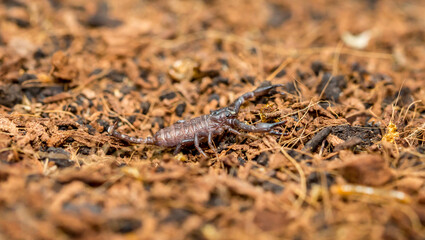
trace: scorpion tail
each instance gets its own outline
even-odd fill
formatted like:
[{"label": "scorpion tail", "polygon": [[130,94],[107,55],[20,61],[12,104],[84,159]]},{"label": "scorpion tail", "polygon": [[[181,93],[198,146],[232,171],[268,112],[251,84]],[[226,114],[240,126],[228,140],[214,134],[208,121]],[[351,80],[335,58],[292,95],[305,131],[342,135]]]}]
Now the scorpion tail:
[{"label": "scorpion tail", "polygon": [[151,137],[143,138],[139,138],[126,135],[121,133],[117,131],[116,130],[118,122],[115,122],[114,124],[109,127],[108,126],[107,132],[111,135],[119,139],[129,143],[144,144],[154,144],[154,139]]}]

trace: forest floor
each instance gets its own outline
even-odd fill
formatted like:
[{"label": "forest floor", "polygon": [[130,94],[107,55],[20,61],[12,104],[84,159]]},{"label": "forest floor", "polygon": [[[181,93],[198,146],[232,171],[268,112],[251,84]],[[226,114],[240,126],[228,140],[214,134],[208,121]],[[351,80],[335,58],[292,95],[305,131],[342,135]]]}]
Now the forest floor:
[{"label": "forest floor", "polygon": [[[425,207],[425,5],[423,1],[384,1],[380,0],[318,1],[213,0],[161,1],[5,0],[0,6],[0,239],[342,239],[425,239]],[[106,128],[118,121],[117,131],[133,136],[148,137],[180,120],[187,120],[229,105],[242,94],[270,84],[284,84],[278,90],[285,93],[250,100],[242,106],[237,119],[249,125],[287,120],[285,125],[276,128],[282,135],[244,132],[238,136],[228,131],[214,139],[216,153],[204,142],[201,147],[209,157],[205,158],[192,146],[186,146],[175,156],[174,149],[140,144],[129,144],[109,135]]]}]

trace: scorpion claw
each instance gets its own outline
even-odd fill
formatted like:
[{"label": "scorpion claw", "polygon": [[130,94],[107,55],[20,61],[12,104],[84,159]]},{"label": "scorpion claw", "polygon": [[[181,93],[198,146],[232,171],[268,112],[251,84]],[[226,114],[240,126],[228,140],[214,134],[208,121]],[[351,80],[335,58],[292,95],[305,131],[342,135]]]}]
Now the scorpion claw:
[{"label": "scorpion claw", "polygon": [[[282,121],[271,124],[271,128],[282,125],[286,123],[286,120],[285,120],[283,121]],[[270,131],[269,132],[269,133],[281,136],[281,135],[285,136],[287,135],[286,133],[282,133],[272,130]]]},{"label": "scorpion claw", "polygon": [[254,95],[255,96],[259,96],[269,94],[273,94],[279,92],[275,90],[278,87],[282,87],[285,85],[281,84],[274,84],[276,85],[272,85],[264,87],[257,88],[257,89],[253,91]]},{"label": "scorpion claw", "polygon": [[281,133],[276,131],[271,130],[273,131],[269,131],[270,134],[274,134],[279,136],[284,134]]},{"label": "scorpion claw", "polygon": [[284,120],[279,122],[273,123],[271,125],[272,128],[278,126],[282,125],[286,123],[286,120]]},{"label": "scorpion claw", "polygon": [[288,136],[289,134],[285,132],[280,133],[282,132],[273,131],[269,131],[270,134],[274,134],[280,136]]}]

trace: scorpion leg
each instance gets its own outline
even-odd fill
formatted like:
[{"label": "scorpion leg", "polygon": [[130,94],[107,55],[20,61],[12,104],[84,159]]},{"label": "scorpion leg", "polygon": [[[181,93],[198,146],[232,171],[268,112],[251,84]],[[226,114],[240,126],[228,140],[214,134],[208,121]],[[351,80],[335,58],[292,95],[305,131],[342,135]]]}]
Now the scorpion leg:
[{"label": "scorpion leg", "polygon": [[214,147],[212,139],[212,132],[209,132],[208,135],[208,144],[211,150],[213,150],[213,152],[217,155],[218,153],[216,148]]},{"label": "scorpion leg", "polygon": [[181,150],[182,146],[187,145],[189,145],[193,143],[195,141],[192,139],[187,139],[185,140],[184,140],[176,146],[176,148],[174,152],[173,151],[173,155],[176,155]]},{"label": "scorpion leg", "polygon": [[175,149],[173,153],[173,155],[177,155],[178,153],[179,152],[180,152],[182,145],[183,144],[178,144]]},{"label": "scorpion leg", "polygon": [[228,127],[228,131],[229,131],[237,135],[242,135],[240,132],[230,127]]},{"label": "scorpion leg", "polygon": [[257,88],[256,90],[244,94],[238,98],[236,100],[233,104],[234,106],[235,112],[238,113],[241,106],[247,99],[254,97],[262,96],[267,95],[271,95],[273,92],[275,88],[283,86],[282,84],[277,84],[269,86]]},{"label": "scorpion leg", "polygon": [[234,125],[241,129],[251,132],[269,132],[269,133],[281,135],[281,134],[276,131],[273,130],[274,127],[282,125],[286,123],[286,120],[280,122],[272,123],[259,123],[253,126],[254,125],[248,125],[239,121],[240,120],[236,120],[235,122],[234,120]]},{"label": "scorpion leg", "polygon": [[199,145],[199,139],[198,135],[195,135],[194,142],[194,144],[196,148],[204,157],[208,158],[208,157],[205,153],[201,148]]}]

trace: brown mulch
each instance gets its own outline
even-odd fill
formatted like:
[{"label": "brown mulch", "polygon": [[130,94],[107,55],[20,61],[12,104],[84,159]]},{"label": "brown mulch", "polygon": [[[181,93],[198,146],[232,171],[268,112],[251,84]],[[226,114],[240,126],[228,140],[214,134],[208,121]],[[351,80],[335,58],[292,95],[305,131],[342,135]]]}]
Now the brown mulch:
[{"label": "brown mulch", "polygon": [[[420,1],[355,1],[271,1],[214,0],[160,1],[4,0],[0,5],[0,239],[371,239],[425,239],[425,48],[424,3]],[[283,93],[252,100],[242,106],[238,119],[248,124],[287,120],[286,124],[276,129],[286,135],[248,133],[238,136],[228,132],[214,140],[218,155],[205,144],[201,146],[210,157],[206,159],[192,147],[184,147],[180,153],[173,155],[174,150],[145,145],[129,145],[107,134],[107,128],[116,121],[120,122],[117,130],[132,136],[147,137],[179,120],[187,120],[229,105],[241,94],[269,84],[284,84]]]}]

